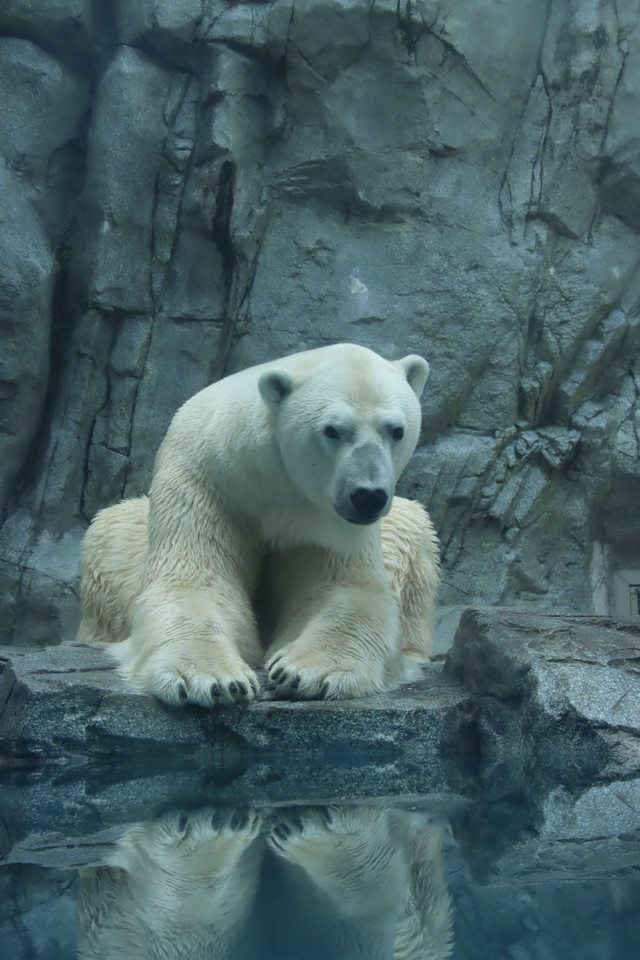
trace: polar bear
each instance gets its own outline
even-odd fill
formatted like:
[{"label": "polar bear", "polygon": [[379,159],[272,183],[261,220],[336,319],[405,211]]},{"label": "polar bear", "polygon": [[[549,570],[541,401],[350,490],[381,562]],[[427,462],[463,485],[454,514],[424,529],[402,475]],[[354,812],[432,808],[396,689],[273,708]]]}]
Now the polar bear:
[{"label": "polar bear", "polygon": [[437,540],[426,512],[417,504],[394,496],[395,484],[415,449],[421,425],[420,397],[428,375],[428,362],[416,355],[390,362],[362,346],[339,344],[299,353],[231,375],[196,394],[176,413],[157,456],[149,497],[124,501],[100,512],[88,529],[83,546],[81,592],[83,615],[78,637],[82,641],[115,641],[113,651],[124,676],[138,689],[152,693],[170,705],[250,701],[259,694],[258,667],[264,665],[275,697],[350,698],[388,690],[416,676],[416,662],[428,660],[439,565]]},{"label": "polar bear", "polygon": [[103,856],[99,865],[82,868],[78,906],[78,955],[82,960],[160,958],[166,959],[214,957],[218,960],[246,960],[265,955],[283,957],[301,956],[330,957],[334,960],[387,960],[448,960],[452,951],[452,906],[442,854],[442,830],[423,813],[369,806],[295,807],[258,810],[207,808],[167,813],[155,821],[133,825]]}]

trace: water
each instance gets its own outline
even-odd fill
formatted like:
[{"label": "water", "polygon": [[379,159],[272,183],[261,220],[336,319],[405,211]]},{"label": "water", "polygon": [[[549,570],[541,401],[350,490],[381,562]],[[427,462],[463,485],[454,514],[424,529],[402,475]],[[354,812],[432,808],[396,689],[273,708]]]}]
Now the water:
[{"label": "water", "polygon": [[575,795],[551,788],[533,802],[522,797],[488,802],[449,796],[372,798],[313,804],[269,804],[263,795],[243,805],[216,802],[215,786],[207,803],[201,795],[163,807],[162,787],[154,793],[137,782],[95,785],[67,774],[67,786],[57,777],[55,790],[42,772],[0,789],[3,831],[0,850],[0,955],[3,960],[148,960],[416,960],[579,960],[625,960],[637,957],[640,940],[640,791],[637,782],[596,785]]}]

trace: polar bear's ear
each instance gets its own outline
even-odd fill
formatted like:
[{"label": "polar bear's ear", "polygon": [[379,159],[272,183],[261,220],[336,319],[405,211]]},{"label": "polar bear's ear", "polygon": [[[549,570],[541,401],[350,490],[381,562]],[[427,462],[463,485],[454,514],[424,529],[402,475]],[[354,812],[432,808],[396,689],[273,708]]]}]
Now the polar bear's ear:
[{"label": "polar bear's ear", "polygon": [[293,381],[290,375],[282,370],[273,369],[265,372],[260,376],[258,383],[258,388],[262,397],[267,404],[277,406],[292,392],[293,386]]},{"label": "polar bear's ear", "polygon": [[419,399],[421,396],[429,374],[429,365],[427,361],[418,355],[409,355],[396,362],[405,374],[408,383]]}]

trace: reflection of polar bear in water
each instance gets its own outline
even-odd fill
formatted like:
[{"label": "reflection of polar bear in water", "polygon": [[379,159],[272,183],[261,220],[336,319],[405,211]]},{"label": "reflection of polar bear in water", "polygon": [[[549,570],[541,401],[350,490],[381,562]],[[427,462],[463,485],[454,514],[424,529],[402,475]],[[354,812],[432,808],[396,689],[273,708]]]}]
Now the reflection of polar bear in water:
[{"label": "reflection of polar bear in water", "polygon": [[[175,706],[189,701],[208,707],[222,701],[248,701],[259,693],[255,667],[264,663],[277,696],[342,698],[387,690],[417,676],[415,663],[429,658],[433,610],[438,580],[438,548],[429,518],[418,505],[394,496],[395,484],[417,444],[421,418],[419,398],[428,375],[428,363],[414,354],[391,363],[362,347],[344,343],[302,353],[235,374],[201,391],[178,411],[158,454],[149,498],[125,501],[101,512],[87,532],[83,552],[81,639],[119,641],[114,650],[127,679]],[[258,609],[263,634],[259,637],[254,617]]]},{"label": "reflection of polar bear in water", "polygon": [[79,907],[79,955],[82,960],[277,960],[299,956],[311,960],[447,960],[451,951],[451,906],[441,861],[439,828],[415,824],[417,815],[398,810],[343,808],[289,808],[262,818],[256,813],[207,811],[165,817],[157,822],[134,827],[118,843],[105,866],[83,869]]}]

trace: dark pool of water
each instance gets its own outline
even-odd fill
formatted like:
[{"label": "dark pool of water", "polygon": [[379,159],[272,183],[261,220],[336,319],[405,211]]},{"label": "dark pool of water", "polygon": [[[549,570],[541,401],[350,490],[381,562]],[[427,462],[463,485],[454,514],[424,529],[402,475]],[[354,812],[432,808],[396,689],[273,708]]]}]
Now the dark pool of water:
[{"label": "dark pool of water", "polygon": [[15,792],[0,794],[4,828],[0,864],[0,957],[4,960],[98,960],[295,960],[526,960],[636,960],[640,939],[640,793],[637,782],[592,788],[575,797],[553,790],[538,805],[515,799],[486,803],[430,797],[304,805],[247,804],[241,807],[198,802],[133,820],[114,802],[109,817],[90,794],[80,801],[76,789],[60,813],[59,829],[53,808],[42,814],[27,801],[16,814]]}]

